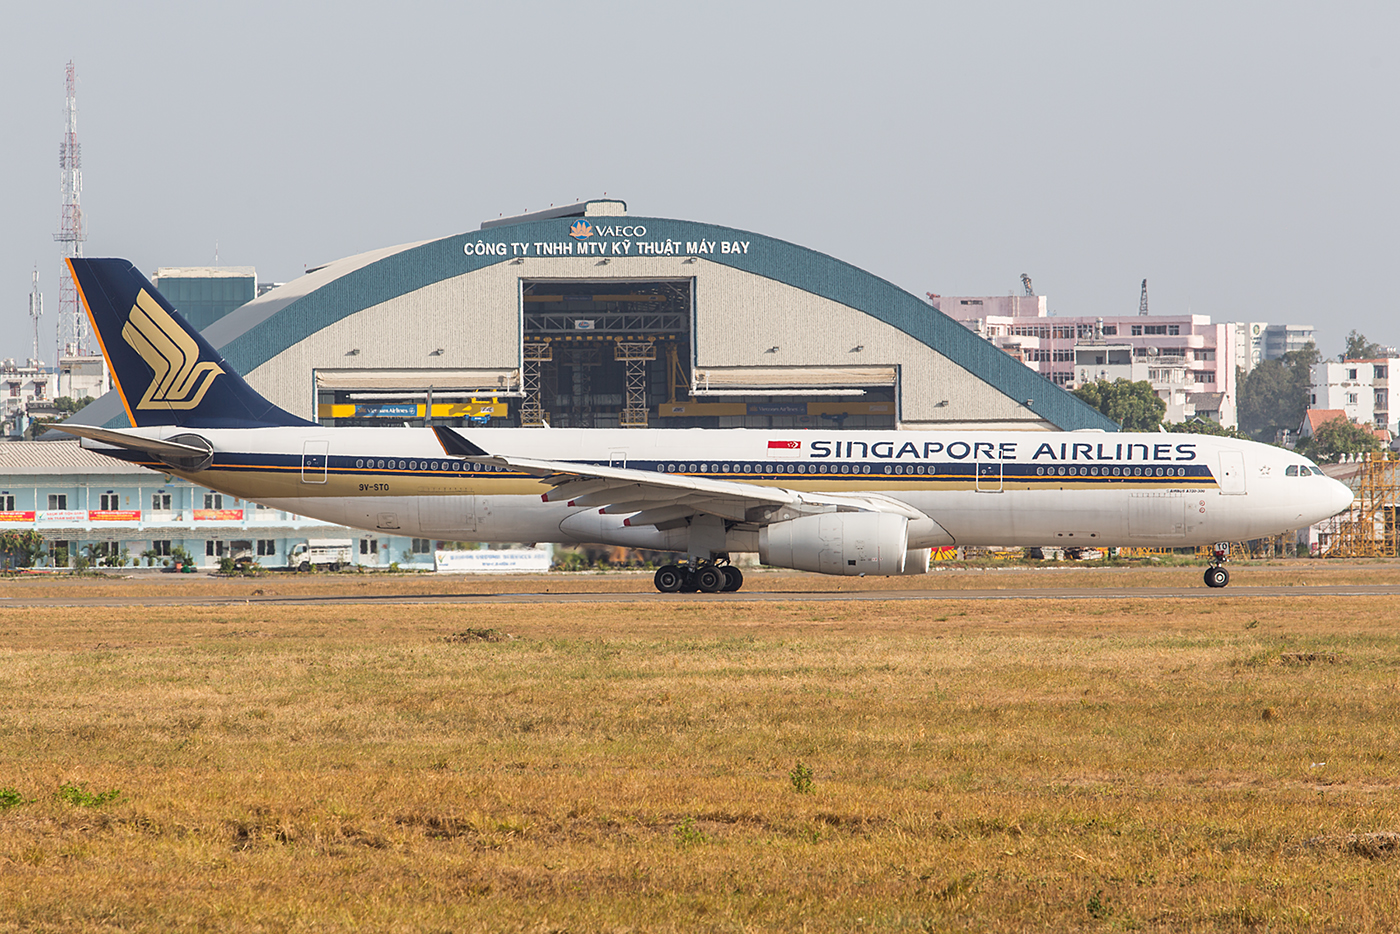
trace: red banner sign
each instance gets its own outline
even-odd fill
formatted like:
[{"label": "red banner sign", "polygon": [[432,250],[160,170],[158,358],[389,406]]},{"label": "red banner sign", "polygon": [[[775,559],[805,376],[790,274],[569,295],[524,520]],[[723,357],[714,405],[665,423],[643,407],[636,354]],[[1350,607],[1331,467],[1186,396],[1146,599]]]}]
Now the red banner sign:
[{"label": "red banner sign", "polygon": [[243,517],[243,510],[239,509],[194,509],[194,519],[198,521],[210,520],[219,521],[241,521]]},{"label": "red banner sign", "polygon": [[89,510],[88,515],[89,521],[108,521],[135,522],[140,520],[142,513],[138,510]]}]

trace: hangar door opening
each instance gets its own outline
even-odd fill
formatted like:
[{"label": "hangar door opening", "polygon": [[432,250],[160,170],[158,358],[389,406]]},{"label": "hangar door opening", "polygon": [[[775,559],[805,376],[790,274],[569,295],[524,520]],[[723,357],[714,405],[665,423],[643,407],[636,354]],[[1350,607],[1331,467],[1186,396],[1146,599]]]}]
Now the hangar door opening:
[{"label": "hangar door opening", "polygon": [[593,428],[649,426],[652,411],[688,386],[693,298],[693,279],[637,280],[609,279],[521,279],[522,315],[522,385],[520,425]]}]

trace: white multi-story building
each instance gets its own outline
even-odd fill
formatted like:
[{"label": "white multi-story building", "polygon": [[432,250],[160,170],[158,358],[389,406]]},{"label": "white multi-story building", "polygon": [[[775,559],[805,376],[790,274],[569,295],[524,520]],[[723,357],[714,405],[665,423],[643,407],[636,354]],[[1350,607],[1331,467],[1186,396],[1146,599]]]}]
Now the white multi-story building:
[{"label": "white multi-story building", "polygon": [[111,383],[104,356],[93,354],[84,355],[64,355],[59,358],[57,396],[66,397],[78,400],[88,397],[96,400],[111,389]]},{"label": "white multi-story building", "polygon": [[1315,343],[1314,330],[1312,325],[1271,324],[1265,326],[1264,337],[1263,359],[1275,360],[1280,359],[1287,353],[1302,350],[1310,343]]},{"label": "white multi-story building", "polygon": [[1101,379],[1147,381],[1167,404],[1166,421],[1179,422],[1200,415],[1232,428],[1236,423],[1237,324],[1214,324],[1204,315],[1088,317],[1052,317],[1047,313],[1045,296],[991,296],[987,297],[940,297],[933,300],[937,308],[1001,347],[1020,356],[1026,364],[1059,385],[1071,388]]},{"label": "white multi-story building", "polygon": [[1248,374],[1259,362],[1265,359],[1266,332],[1269,327],[1268,322],[1235,322],[1231,324],[1235,330],[1235,367]]},{"label": "white multi-story building", "polygon": [[12,359],[0,360],[0,382],[3,386],[3,433],[5,437],[19,438],[28,426],[31,416],[31,408],[43,408],[43,415],[51,414],[55,376],[54,370],[37,360],[31,359],[21,366]]},{"label": "white multi-story building", "polygon": [[1310,370],[1311,381],[1309,409],[1341,410],[1351,421],[1389,430],[1393,436],[1400,434],[1400,379],[1391,379],[1389,370],[1400,365],[1400,358],[1381,358],[1368,360],[1325,361],[1314,365]]}]

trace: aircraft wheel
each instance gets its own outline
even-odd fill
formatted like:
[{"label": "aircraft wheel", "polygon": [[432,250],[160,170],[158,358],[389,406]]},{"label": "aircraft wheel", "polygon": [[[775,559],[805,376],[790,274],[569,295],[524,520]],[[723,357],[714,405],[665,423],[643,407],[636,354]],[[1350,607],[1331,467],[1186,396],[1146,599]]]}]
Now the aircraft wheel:
[{"label": "aircraft wheel", "polygon": [[1229,583],[1229,573],[1227,569],[1223,567],[1211,567],[1206,570],[1204,577],[1207,586],[1213,588],[1223,588]]},{"label": "aircraft wheel", "polygon": [[678,565],[668,564],[657,570],[654,576],[654,585],[659,592],[666,593],[672,593],[680,591],[685,584],[687,575]]},{"label": "aircraft wheel", "polygon": [[680,592],[685,593],[695,593],[697,589],[696,579],[697,575],[694,569],[689,567],[681,567],[680,570],[684,578],[684,580],[680,588]]},{"label": "aircraft wheel", "polygon": [[725,589],[727,578],[722,568],[713,565],[705,565],[696,570],[694,577],[694,582],[697,589],[706,593],[715,593]]},{"label": "aircraft wheel", "polygon": [[742,587],[743,581],[743,575],[739,570],[731,565],[727,565],[722,568],[725,578],[724,592],[732,592],[737,591]]}]

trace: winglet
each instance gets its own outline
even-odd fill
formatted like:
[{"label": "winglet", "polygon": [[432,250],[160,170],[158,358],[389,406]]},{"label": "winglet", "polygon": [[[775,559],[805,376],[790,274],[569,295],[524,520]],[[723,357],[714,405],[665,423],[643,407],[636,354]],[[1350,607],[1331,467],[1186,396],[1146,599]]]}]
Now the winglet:
[{"label": "winglet", "polygon": [[431,426],[446,454],[452,456],[470,458],[487,458],[492,456],[487,452],[471,442],[460,434],[445,426]]}]

